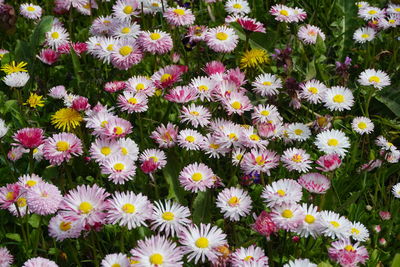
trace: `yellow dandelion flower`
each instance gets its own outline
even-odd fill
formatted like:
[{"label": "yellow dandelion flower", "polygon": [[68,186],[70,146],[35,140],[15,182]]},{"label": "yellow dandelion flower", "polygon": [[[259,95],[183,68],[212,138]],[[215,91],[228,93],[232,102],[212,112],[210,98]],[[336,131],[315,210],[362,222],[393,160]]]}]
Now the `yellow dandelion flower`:
[{"label": "yellow dandelion flower", "polygon": [[251,49],[253,50],[245,51],[240,61],[240,68],[245,69],[250,68],[254,68],[260,65],[271,62],[266,51],[261,49]]},{"label": "yellow dandelion flower", "polygon": [[80,124],[83,120],[83,119],[79,112],[74,109],[70,108],[63,108],[59,110],[51,117],[51,123],[58,129],[62,129],[64,132],[66,128],[68,132],[71,128],[73,129],[80,125]]},{"label": "yellow dandelion flower", "polygon": [[30,96],[27,101],[22,105],[28,105],[32,108],[36,108],[37,106],[42,107],[44,106],[44,101],[42,100],[43,96],[40,96],[35,93],[30,93]]},{"label": "yellow dandelion flower", "polygon": [[15,61],[12,61],[12,62],[1,67],[1,70],[7,74],[7,75],[12,73],[19,72],[27,72],[27,69],[25,68],[27,64],[27,63],[23,61],[18,63],[17,65]]}]

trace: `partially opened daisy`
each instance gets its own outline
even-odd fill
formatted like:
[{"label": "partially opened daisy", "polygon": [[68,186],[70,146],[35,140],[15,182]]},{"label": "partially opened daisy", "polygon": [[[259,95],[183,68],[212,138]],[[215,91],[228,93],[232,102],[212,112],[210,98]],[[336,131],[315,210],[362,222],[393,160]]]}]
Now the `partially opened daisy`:
[{"label": "partially opened daisy", "polygon": [[346,153],[348,148],[350,147],[350,143],[348,138],[342,131],[334,129],[331,130],[329,130],[319,133],[316,138],[315,143],[315,144],[318,148],[318,149],[326,154],[337,154],[341,156],[342,157],[344,157]]},{"label": "partially opened daisy", "polygon": [[179,180],[181,185],[185,190],[193,192],[204,191],[208,188],[211,188],[214,184],[214,174],[212,170],[206,165],[202,163],[193,163],[183,168],[179,175]]},{"label": "partially opened daisy", "polygon": [[351,90],[345,87],[339,86],[335,86],[331,88],[327,90],[326,89],[323,99],[324,104],[329,110],[333,111],[337,111],[350,110],[351,108],[354,104],[354,98],[353,94]]},{"label": "partially opened daisy", "polygon": [[324,175],[317,173],[307,173],[300,176],[300,178],[296,181],[308,191],[312,193],[321,194],[325,194],[328,189],[330,188],[331,184],[330,180]]},{"label": "partially opened daisy", "polygon": [[107,221],[112,224],[118,224],[126,227],[130,230],[136,228],[140,226],[147,226],[146,220],[152,219],[152,212],[153,206],[146,196],[142,195],[141,193],[137,194],[133,192],[129,191],[127,192],[116,192],[113,196],[109,203],[109,209],[107,213]]},{"label": "partially opened daisy", "polygon": [[170,25],[177,26],[185,26],[193,24],[195,20],[195,17],[190,9],[187,9],[183,7],[178,7],[176,8],[167,8],[163,15],[166,20]]},{"label": "partially opened daisy", "polygon": [[128,258],[125,254],[119,253],[115,253],[113,254],[109,254],[105,256],[101,263],[101,267],[130,267],[130,263]]},{"label": "partially opened daisy", "polygon": [[49,260],[45,258],[40,257],[36,257],[28,260],[21,266],[24,267],[34,267],[38,266],[55,267],[60,267],[53,261]]},{"label": "partially opened daisy", "polygon": [[50,161],[51,165],[61,165],[64,161],[66,162],[70,160],[73,156],[77,156],[83,153],[81,140],[75,135],[71,133],[61,133],[59,134],[55,134],[51,137],[45,140],[43,147],[43,154],[45,159]]},{"label": "partially opened daisy", "polygon": [[225,4],[225,10],[230,14],[246,14],[250,13],[250,8],[248,2],[245,0],[228,0]]},{"label": "partially opened daisy", "polygon": [[268,74],[262,74],[256,77],[254,82],[252,84],[253,88],[252,90],[256,93],[261,95],[262,96],[273,96],[279,94],[279,93],[278,89],[282,88],[282,82],[280,78],[275,75],[266,73]]},{"label": "partially opened daisy", "polygon": [[325,236],[333,238],[344,239],[350,237],[351,233],[351,223],[349,220],[342,216],[334,212],[330,211],[323,211],[320,213],[321,219],[321,223],[325,228],[322,232]]},{"label": "partially opened daisy", "polygon": [[21,15],[29,19],[38,19],[41,17],[42,13],[42,9],[40,6],[29,3],[24,3],[26,4],[21,4],[20,9],[20,11]]},{"label": "partially opened daisy", "polygon": [[364,27],[356,30],[353,35],[353,39],[358,43],[363,43],[371,41],[375,38],[376,32],[373,28],[368,27]]},{"label": "partially opened daisy", "polygon": [[69,39],[69,35],[67,31],[62,27],[58,25],[53,25],[53,26],[50,31],[46,33],[46,44],[50,47],[54,49],[56,49],[60,46],[68,43]]},{"label": "partially opened daisy", "polygon": [[385,87],[390,85],[391,83],[389,76],[384,72],[380,70],[368,69],[367,69],[360,74],[358,81],[361,85],[368,86],[372,86],[379,90],[383,89]]},{"label": "partially opened daisy", "polygon": [[123,184],[128,181],[133,179],[136,173],[136,166],[132,160],[127,157],[119,155],[114,156],[110,157],[105,160],[101,163],[101,170],[102,174],[107,174],[109,180],[116,184]]},{"label": "partially opened daisy", "polygon": [[289,179],[281,179],[274,182],[270,185],[267,185],[264,189],[261,196],[266,203],[268,207],[272,207],[281,205],[299,202],[303,196],[301,184],[300,186],[295,180]]},{"label": "partially opened daisy", "polygon": [[304,141],[308,139],[311,135],[311,131],[308,126],[302,123],[290,123],[287,129],[287,133],[290,139],[298,141]]},{"label": "partially opened daisy", "polygon": [[245,267],[256,266],[268,266],[268,258],[265,254],[265,253],[263,249],[254,245],[251,245],[247,248],[245,248],[241,247],[237,249],[230,255],[232,264],[233,267],[242,267],[247,266]]},{"label": "partially opened daisy", "polygon": [[239,221],[241,217],[247,216],[249,214],[252,207],[252,202],[250,197],[247,192],[239,188],[231,187],[232,188],[227,188],[218,194],[216,205],[219,207],[224,215],[224,217],[232,221]]},{"label": "partially opened daisy", "polygon": [[312,25],[305,25],[307,26],[302,26],[300,27],[297,35],[298,35],[298,37],[303,43],[308,44],[314,44],[317,42],[317,38],[319,35],[321,39],[324,40],[325,40],[325,35],[321,30],[320,28]]},{"label": "partially opened daisy", "polygon": [[363,246],[361,246],[358,242],[354,244],[348,239],[343,239],[331,243],[331,247],[328,250],[328,252],[330,259],[338,263],[342,266],[358,266],[363,265],[367,261],[369,257],[367,249]]},{"label": "partially opened daisy", "polygon": [[223,233],[222,230],[217,227],[210,224],[200,224],[200,226],[194,225],[190,226],[179,234],[179,240],[182,245],[182,249],[187,256],[189,261],[194,260],[195,265],[200,261],[204,263],[206,259],[210,261],[215,261],[220,254],[216,248],[223,245],[227,244],[226,238],[226,234]]},{"label": "partially opened daisy", "polygon": [[192,103],[190,106],[183,106],[181,112],[180,118],[182,123],[190,123],[193,127],[197,128],[199,126],[203,127],[208,125],[210,122],[211,114],[209,110],[203,106],[197,105],[196,105]]},{"label": "partially opened daisy", "polygon": [[207,44],[210,48],[216,52],[227,53],[232,52],[236,47],[237,46],[239,37],[237,35],[234,30],[225,26],[220,26],[213,28],[209,29],[205,35],[205,40]]},{"label": "partially opened daisy", "polygon": [[310,156],[306,151],[302,149],[293,148],[290,148],[286,149],[281,157],[281,161],[282,161],[284,166],[290,171],[304,172],[304,173],[311,169],[310,163],[312,163],[311,159],[310,161]]},{"label": "partially opened daisy", "polygon": [[327,88],[324,84],[318,81],[313,79],[301,84],[300,87],[301,88],[300,97],[304,99],[310,103],[316,104],[320,103]]},{"label": "partially opened daisy", "polygon": [[368,134],[372,133],[374,129],[374,125],[372,121],[369,118],[365,117],[355,117],[352,122],[351,125],[353,130],[358,133],[362,135],[364,134]]},{"label": "partially opened daisy", "polygon": [[155,266],[159,267],[164,266],[183,266],[183,250],[175,243],[162,236],[156,235],[158,236],[152,236],[139,241],[136,248],[132,249],[129,253],[132,255],[131,260],[137,262],[137,266],[146,266],[151,267]]},{"label": "partially opened daisy", "polygon": [[14,72],[9,74],[8,74],[2,79],[4,83],[8,86],[13,88],[17,88],[24,87],[27,83],[30,78],[30,76],[28,73],[24,72]]},{"label": "partially opened daisy", "polygon": [[170,200],[166,200],[164,201],[158,201],[154,203],[152,217],[151,228],[155,231],[165,234],[167,236],[175,236],[187,226],[191,221],[189,218],[191,214],[188,208]]},{"label": "partially opened daisy", "polygon": [[302,224],[305,217],[304,211],[301,207],[301,206],[295,203],[291,203],[293,204],[285,204],[278,206],[278,205],[273,207],[271,213],[271,217],[274,223],[281,229],[283,229],[289,231],[294,231]]}]

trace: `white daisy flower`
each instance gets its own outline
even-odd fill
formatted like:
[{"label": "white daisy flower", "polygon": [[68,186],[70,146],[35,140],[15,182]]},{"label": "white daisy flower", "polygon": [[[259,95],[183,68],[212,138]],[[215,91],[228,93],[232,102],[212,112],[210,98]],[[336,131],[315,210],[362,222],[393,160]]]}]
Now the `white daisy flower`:
[{"label": "white daisy flower", "polygon": [[222,213],[224,214],[224,218],[228,219],[231,221],[239,221],[241,217],[247,216],[249,214],[252,207],[252,202],[250,197],[247,192],[239,188],[232,187],[230,188],[226,188],[221,192],[218,195],[216,203],[217,207],[221,209]]},{"label": "white daisy flower", "polygon": [[20,11],[21,15],[29,19],[39,19],[42,15],[42,9],[40,6],[32,4],[33,3],[25,3],[20,5]]},{"label": "white daisy flower", "polygon": [[374,129],[374,125],[372,121],[369,118],[365,117],[355,117],[352,122],[351,125],[353,130],[358,133],[362,135],[364,134],[368,134],[372,133]]},{"label": "white daisy flower", "polygon": [[360,8],[358,11],[358,16],[366,21],[368,21],[378,19],[384,17],[385,15],[384,11],[376,7],[370,6],[365,6],[367,7]]},{"label": "white daisy flower", "polygon": [[211,78],[203,76],[201,77],[193,78],[191,81],[190,86],[197,89],[199,97],[200,97],[201,101],[207,100],[210,101],[211,99],[211,92],[215,87],[216,84]]},{"label": "white daisy flower", "polygon": [[177,141],[179,146],[188,150],[198,150],[200,149],[200,145],[202,144],[204,140],[204,136],[199,133],[198,131],[190,129],[185,129],[180,131],[177,137]]},{"label": "white daisy flower", "polygon": [[105,256],[101,263],[101,267],[129,267],[130,265],[130,263],[127,256],[125,254],[119,253],[115,253],[113,254],[109,254]]},{"label": "white daisy flower", "polygon": [[237,149],[233,150],[232,155],[232,163],[234,166],[238,166],[242,161],[243,158],[245,154],[245,150],[240,148],[235,148]]},{"label": "white daisy flower", "polygon": [[350,110],[354,103],[354,98],[353,94],[351,90],[345,87],[339,86],[334,86],[326,91],[323,98],[324,105],[330,110],[332,111],[336,111]]},{"label": "white daisy flower", "polygon": [[294,180],[290,179],[281,179],[277,181],[274,181],[271,185],[267,185],[264,189],[261,196],[266,203],[268,207],[272,207],[281,205],[299,202],[301,199],[303,194],[301,185]]},{"label": "white daisy flower", "polygon": [[3,78],[3,82],[8,86],[10,87],[17,88],[24,87],[30,78],[30,75],[26,72],[15,72],[7,75]]},{"label": "white daisy flower", "polygon": [[348,138],[342,131],[334,129],[331,130],[323,131],[316,136],[315,144],[318,148],[318,149],[326,154],[338,154],[342,157],[346,155],[347,150],[350,146],[350,143]]},{"label": "white daisy flower", "polygon": [[139,148],[135,141],[130,138],[122,138],[118,139],[118,144],[120,148],[120,155],[125,156],[131,159],[133,162],[137,160],[138,158],[139,152]]},{"label": "white daisy flower", "polygon": [[0,118],[0,138],[4,137],[7,133],[8,132],[9,128],[6,124],[4,120]]},{"label": "white daisy flower", "polygon": [[356,241],[365,242],[369,237],[369,232],[365,226],[359,222],[354,222],[351,224],[350,233],[352,238]]},{"label": "white daisy flower", "polygon": [[318,237],[324,227],[321,224],[319,211],[318,213],[318,207],[311,204],[308,207],[306,203],[303,203],[301,207],[303,209],[305,216],[303,222],[303,224],[299,226],[300,227],[296,229],[296,231],[300,236],[305,237],[311,236],[314,238]]},{"label": "white daisy flower", "polygon": [[330,211],[322,211],[321,213],[320,211],[321,220],[321,224],[326,228],[322,230],[322,234],[333,239],[337,238],[340,239],[346,239],[350,237],[351,229],[351,223],[349,220],[342,216],[334,212]]},{"label": "white daisy flower", "polygon": [[255,80],[252,84],[254,92],[261,95],[262,96],[273,96],[279,94],[279,93],[278,89],[282,88],[282,82],[280,78],[275,75],[271,74],[261,74],[255,78]]},{"label": "white daisy flower", "polygon": [[386,10],[387,13],[391,15],[400,15],[400,5],[391,3],[389,3],[388,8]]},{"label": "white daisy flower", "polygon": [[244,0],[228,0],[225,4],[225,9],[227,13],[232,14],[246,14],[250,13],[250,8],[248,2]]},{"label": "white daisy flower", "polygon": [[224,147],[217,143],[215,136],[211,134],[207,134],[205,138],[204,137],[204,142],[200,145],[202,150],[210,157],[215,158],[219,158],[227,153],[230,152],[230,148]]},{"label": "white daisy flower", "polygon": [[325,35],[321,30],[320,28],[312,25],[305,25],[307,26],[302,26],[300,27],[297,35],[298,37],[303,43],[308,44],[315,44],[317,41],[318,36],[320,36],[322,40],[325,40]]},{"label": "white daisy flower", "polygon": [[254,107],[254,110],[251,116],[252,120],[256,123],[265,123],[271,121],[282,120],[281,116],[280,115],[276,106],[267,104],[268,105],[264,105],[260,104],[259,105]]},{"label": "white daisy flower", "polygon": [[46,33],[46,44],[51,47],[51,48],[56,49],[61,45],[68,43],[69,39],[69,35],[67,31],[62,27],[58,25],[53,25],[53,26],[50,31]]},{"label": "white daisy flower", "polygon": [[302,123],[292,123],[288,125],[287,133],[290,139],[298,141],[304,141],[308,139],[311,135],[311,132],[308,126]]},{"label": "white daisy flower", "polygon": [[327,89],[327,88],[324,84],[319,81],[312,79],[314,80],[311,80],[301,84],[300,87],[301,88],[300,97],[304,99],[310,103],[315,104],[321,103],[324,94]]},{"label": "white daisy flower", "polygon": [[116,23],[112,29],[111,31],[111,35],[115,38],[132,38],[136,39],[138,36],[140,32],[140,24],[139,26],[136,22],[132,23],[128,22],[123,22],[125,23]]},{"label": "white daisy flower", "polygon": [[283,267],[317,267],[317,265],[313,263],[308,259],[296,259],[288,262],[287,264],[283,265]]},{"label": "white daisy flower", "polygon": [[196,105],[192,103],[191,105],[187,107],[183,106],[181,112],[180,118],[182,123],[190,123],[194,128],[206,126],[210,124],[211,113],[208,109],[202,106],[198,105]]},{"label": "white daisy flower", "polygon": [[245,248],[241,247],[237,249],[230,255],[231,259],[232,267],[263,267],[268,266],[268,258],[265,254],[264,250],[261,248],[254,245],[252,245],[247,248]]},{"label": "white daisy flower", "polygon": [[302,149],[293,148],[289,148],[284,151],[282,156],[281,157],[281,162],[282,160],[284,166],[290,171],[305,172],[303,173],[309,172],[307,171],[311,169],[310,163],[312,163],[311,159],[310,161],[310,156],[306,151]]},{"label": "white daisy flower", "polygon": [[353,37],[354,40],[358,43],[363,43],[371,41],[375,38],[376,32],[373,28],[368,27],[365,27],[358,29],[354,32]]},{"label": "white daisy flower", "polygon": [[127,22],[131,21],[132,16],[136,16],[138,13],[137,9],[138,7],[138,2],[134,0],[118,0],[114,5],[112,9],[113,9],[113,14],[116,19],[123,21],[127,21]]},{"label": "white daisy flower", "polygon": [[277,206],[274,206],[271,211],[271,218],[276,225],[281,229],[294,232],[297,228],[301,226],[304,220],[305,216],[304,212],[300,205],[299,205],[295,203],[290,203],[292,204],[285,204]]},{"label": "white daisy flower", "polygon": [[398,183],[392,187],[392,191],[393,195],[397,198],[400,198],[400,183]]},{"label": "white daisy flower", "polygon": [[372,86],[379,90],[380,90],[384,87],[389,86],[391,83],[389,76],[384,72],[380,70],[368,69],[367,69],[360,74],[358,81],[361,85],[368,86]]},{"label": "white daisy flower", "polygon": [[375,142],[381,149],[388,151],[396,151],[397,149],[397,148],[393,143],[389,142],[386,138],[382,136],[378,136]]}]

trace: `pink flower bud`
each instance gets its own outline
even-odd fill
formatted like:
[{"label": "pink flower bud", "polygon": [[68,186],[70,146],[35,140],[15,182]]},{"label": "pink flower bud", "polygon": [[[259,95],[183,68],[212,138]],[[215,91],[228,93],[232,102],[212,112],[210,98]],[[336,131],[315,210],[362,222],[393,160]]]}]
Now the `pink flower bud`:
[{"label": "pink flower bud", "polygon": [[320,157],[316,162],[320,167],[317,167],[317,169],[323,171],[323,172],[327,172],[332,171],[336,169],[340,166],[342,162],[338,154],[329,154],[329,155],[325,155]]},{"label": "pink flower bud", "polygon": [[76,98],[75,98],[72,103],[72,108],[78,111],[82,111],[86,110],[90,108],[90,104],[88,103],[88,99],[85,97],[80,96]]},{"label": "pink flower bud", "polygon": [[391,218],[391,213],[388,211],[381,211],[379,212],[379,216],[380,216],[382,220],[390,220]]}]

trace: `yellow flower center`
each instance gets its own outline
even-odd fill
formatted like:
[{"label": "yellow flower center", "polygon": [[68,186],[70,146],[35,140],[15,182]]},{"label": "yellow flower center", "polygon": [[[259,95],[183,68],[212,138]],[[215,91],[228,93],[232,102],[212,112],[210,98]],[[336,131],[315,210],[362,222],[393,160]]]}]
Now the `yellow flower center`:
[{"label": "yellow flower center", "polygon": [[362,129],[362,130],[367,128],[367,124],[365,122],[362,122],[358,123],[358,128]]},{"label": "yellow flower center", "polygon": [[281,9],[280,14],[284,16],[288,16],[289,14],[287,10],[282,10]]},{"label": "yellow flower center", "polygon": [[151,4],[153,7],[159,7],[159,4],[154,2]]},{"label": "yellow flower center", "polygon": [[109,51],[113,51],[114,47],[114,44],[109,44],[111,45],[108,45],[106,49]]},{"label": "yellow flower center", "polygon": [[330,224],[335,228],[341,227],[340,226],[340,224],[338,222],[334,221],[330,221]]},{"label": "yellow flower center", "polygon": [[200,115],[199,114],[199,112],[195,111],[191,111],[190,114],[196,116]]},{"label": "yellow flower center", "polygon": [[285,196],[286,194],[287,193],[283,190],[279,189],[278,191],[277,189],[277,194],[280,196]]},{"label": "yellow flower center", "polygon": [[135,98],[129,98],[128,102],[133,105],[136,104],[137,104],[137,99]]},{"label": "yellow flower center", "polygon": [[164,212],[162,215],[162,219],[167,220],[165,221],[170,221],[174,219],[174,213],[170,212]]},{"label": "yellow flower center", "polygon": [[115,127],[114,128],[114,133],[118,135],[120,135],[124,133],[124,131],[121,127],[117,126]]},{"label": "yellow flower center", "polygon": [[185,14],[185,11],[182,9],[175,9],[172,11],[176,14],[181,16]]},{"label": "yellow flower center", "polygon": [[52,38],[54,39],[58,39],[59,37],[59,33],[57,32],[53,32],[51,35]]},{"label": "yellow flower center", "polygon": [[152,33],[151,32],[150,37],[152,40],[157,40],[161,38],[161,35],[158,33]]},{"label": "yellow flower center", "polygon": [[293,155],[292,160],[293,162],[297,162],[298,163],[302,161],[302,156],[298,154],[294,154],[296,155]]},{"label": "yellow flower center", "polygon": [[198,89],[201,91],[207,91],[210,89],[208,87],[204,85],[200,85],[199,87],[198,85]]},{"label": "yellow flower center", "polygon": [[129,5],[128,5],[123,8],[123,12],[128,15],[132,13],[133,11],[133,7]]},{"label": "yellow flower center", "polygon": [[299,129],[295,129],[294,132],[296,135],[301,135],[303,132],[303,130]]},{"label": "yellow flower center", "polygon": [[272,82],[268,81],[266,81],[261,84],[265,85],[270,86],[272,85]]},{"label": "yellow flower center", "polygon": [[240,102],[236,101],[235,100],[232,104],[231,102],[231,107],[237,110],[241,108],[242,106]]},{"label": "yellow flower center", "polygon": [[145,85],[142,83],[138,83],[135,88],[138,92],[139,91],[145,89]]},{"label": "yellow flower center", "polygon": [[62,221],[59,226],[59,229],[63,231],[67,231],[72,228],[71,222],[68,222]]},{"label": "yellow flower center", "polygon": [[333,139],[329,139],[327,143],[329,147],[330,146],[335,146],[336,147],[339,143],[340,142],[336,139],[332,138]]},{"label": "yellow flower center", "polygon": [[309,90],[308,91],[313,94],[316,94],[320,91],[315,87],[311,87],[307,89]]},{"label": "yellow flower center", "polygon": [[293,212],[291,210],[287,209],[286,209],[281,213],[282,217],[287,218],[288,218],[288,219],[293,217]]},{"label": "yellow flower center", "polygon": [[34,7],[30,6],[28,6],[27,9],[27,11],[32,12],[36,10]]},{"label": "yellow flower center", "polygon": [[253,257],[251,256],[246,256],[243,260],[245,261],[249,261],[253,259]]},{"label": "yellow flower center", "polygon": [[88,202],[84,201],[86,202],[82,202],[79,206],[79,210],[84,214],[88,214],[93,208],[92,204]]},{"label": "yellow flower center", "polygon": [[360,230],[356,229],[357,228],[353,228],[352,227],[351,232],[353,235],[357,235],[360,234]]},{"label": "yellow flower center", "polygon": [[126,213],[127,213],[131,214],[135,212],[136,208],[135,210],[135,206],[129,203],[126,204],[125,203],[122,207],[122,210]]},{"label": "yellow flower center", "polygon": [[243,155],[244,154],[238,154],[236,157],[236,159],[240,161],[242,159]]},{"label": "yellow flower center", "polygon": [[395,22],[395,20],[391,19],[388,21],[390,24],[394,24]]},{"label": "yellow flower center", "polygon": [[203,237],[201,237],[197,239],[195,243],[195,245],[199,248],[207,248],[209,246],[209,242],[207,238]]},{"label": "yellow flower center", "polygon": [[121,147],[121,152],[123,155],[127,155],[128,153],[128,149],[124,147]]},{"label": "yellow flower center", "polygon": [[28,187],[32,187],[36,185],[38,183],[34,180],[28,180],[26,183],[26,184]]},{"label": "yellow flower center", "polygon": [[370,35],[365,33],[360,36],[364,39],[365,39],[369,37]]},{"label": "yellow flower center", "polygon": [[378,13],[377,12],[376,10],[375,10],[371,10],[367,12],[371,15]]},{"label": "yellow flower center", "polygon": [[208,146],[213,149],[217,149],[221,146],[220,145],[212,143]]},{"label": "yellow flower center", "polygon": [[343,248],[348,251],[353,251],[354,249],[355,248],[351,245],[347,245]]},{"label": "yellow flower center", "polygon": [[70,146],[68,142],[64,141],[60,141],[56,143],[56,147],[57,151],[59,151],[63,152],[68,150]]},{"label": "yellow flower center", "polygon": [[121,265],[117,263],[116,263],[112,265],[110,266],[112,267],[121,267]]},{"label": "yellow flower center", "polygon": [[338,94],[333,97],[333,101],[336,103],[343,103],[344,101],[345,100],[343,95],[339,94]]},{"label": "yellow flower center", "polygon": [[369,82],[379,83],[380,82],[380,78],[376,76],[372,76],[369,78]]},{"label": "yellow flower center", "polygon": [[100,151],[101,151],[102,154],[106,156],[110,154],[111,152],[111,151],[110,147],[106,146],[104,147],[102,147]]},{"label": "yellow flower center", "polygon": [[229,139],[232,139],[237,140],[237,135],[234,133],[230,133],[228,136]]},{"label": "yellow flower center", "polygon": [[122,163],[118,163],[114,164],[113,168],[117,171],[118,171],[118,172],[123,170],[125,169],[125,165]]},{"label": "yellow flower center", "polygon": [[391,147],[392,145],[393,147],[393,143],[389,142],[387,142],[387,146]]},{"label": "yellow flower center", "polygon": [[130,33],[131,31],[132,30],[128,27],[124,27],[123,29],[122,27],[121,33],[126,34]]},{"label": "yellow flower center", "polygon": [[315,217],[311,215],[307,214],[305,217],[304,221],[309,224],[311,224],[315,222]]},{"label": "yellow flower center", "polygon": [[108,123],[108,121],[102,121],[100,126],[104,128]]},{"label": "yellow flower center", "polygon": [[215,36],[217,39],[223,41],[228,39],[228,34],[227,34],[223,32],[218,32]]},{"label": "yellow flower center", "polygon": [[202,180],[203,176],[201,173],[196,172],[196,174],[195,172],[192,176],[192,180],[197,182],[198,181]]},{"label": "yellow flower center", "polygon": [[108,24],[112,22],[109,20],[104,20],[103,22],[104,24]]},{"label": "yellow flower center", "polygon": [[249,138],[254,141],[259,141],[260,139],[260,137],[256,134],[252,134],[252,136],[251,134]]},{"label": "yellow flower center", "polygon": [[27,201],[26,198],[20,197],[17,201],[18,208],[19,207],[25,207],[27,205]]},{"label": "yellow flower center", "polygon": [[152,254],[149,259],[150,259],[151,264],[157,265],[161,265],[163,262],[163,256],[161,254],[157,253],[153,254]]},{"label": "yellow flower center", "polygon": [[270,112],[268,110],[264,110],[260,112],[261,115],[266,116],[270,115]]},{"label": "yellow flower center", "polygon": [[163,82],[167,81],[172,78],[172,75],[171,75],[167,73],[163,74],[161,78],[161,82]]},{"label": "yellow flower center", "polygon": [[262,165],[264,165],[265,161],[265,159],[261,156],[257,156],[255,159],[256,163],[261,166]]},{"label": "yellow flower center", "polygon": [[12,200],[14,199],[14,192],[7,192],[6,196],[6,200],[9,200],[7,201]]},{"label": "yellow flower center", "polygon": [[123,46],[119,49],[119,53],[123,56],[127,56],[131,54],[133,50],[132,47],[128,46]]},{"label": "yellow flower center", "polygon": [[228,200],[228,204],[233,207],[238,205],[240,203],[240,199],[238,197],[234,196],[232,197]]},{"label": "yellow flower center", "polygon": [[233,8],[238,9],[242,9],[242,5],[241,5],[238,3],[237,3],[233,5]]}]

